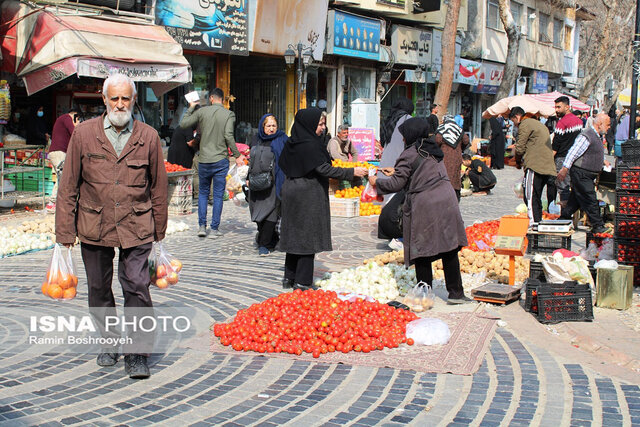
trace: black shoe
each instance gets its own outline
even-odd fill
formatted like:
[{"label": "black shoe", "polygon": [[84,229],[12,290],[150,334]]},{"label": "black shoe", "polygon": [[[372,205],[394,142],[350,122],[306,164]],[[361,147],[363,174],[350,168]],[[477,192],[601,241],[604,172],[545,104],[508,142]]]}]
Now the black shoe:
[{"label": "black shoe", "polygon": [[285,289],[289,289],[294,287],[294,281],[295,280],[291,279],[284,278],[282,281],[282,287]]},{"label": "black shoe", "polygon": [[475,300],[464,296],[460,298],[448,298],[447,303],[449,305],[456,305],[468,303],[473,302],[475,302]]},{"label": "black shoe", "polygon": [[147,363],[147,356],[140,355],[136,354],[129,354],[125,356],[125,372],[133,379],[145,379],[150,376],[150,372]]},{"label": "black shoe", "polygon": [[106,366],[111,366],[115,365],[118,361],[119,357],[118,353],[107,352],[103,352],[98,355],[96,361],[99,366],[108,367]]},{"label": "black shoe", "polygon": [[298,289],[305,291],[306,290],[317,290],[320,288],[314,284],[309,285],[305,285],[297,283],[296,282],[293,286],[293,290]]}]

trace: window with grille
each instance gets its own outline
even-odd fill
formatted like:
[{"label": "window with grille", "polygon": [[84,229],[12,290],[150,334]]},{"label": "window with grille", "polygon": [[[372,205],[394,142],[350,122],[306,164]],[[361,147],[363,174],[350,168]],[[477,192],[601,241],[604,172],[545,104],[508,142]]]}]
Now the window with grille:
[{"label": "window with grille", "polygon": [[528,40],[535,41],[534,34],[535,21],[536,17],[536,13],[535,9],[531,8],[527,8],[527,20],[526,18],[527,24],[526,35]]},{"label": "window with grille", "polygon": [[549,19],[550,19],[549,15],[543,13],[539,13],[538,37],[538,41],[541,43],[551,43],[552,41],[550,37],[548,32],[549,28]]},{"label": "window with grille", "polygon": [[518,30],[521,30],[522,23],[521,22],[521,18],[522,10],[523,6],[520,4],[512,1],[510,4],[511,13]]}]

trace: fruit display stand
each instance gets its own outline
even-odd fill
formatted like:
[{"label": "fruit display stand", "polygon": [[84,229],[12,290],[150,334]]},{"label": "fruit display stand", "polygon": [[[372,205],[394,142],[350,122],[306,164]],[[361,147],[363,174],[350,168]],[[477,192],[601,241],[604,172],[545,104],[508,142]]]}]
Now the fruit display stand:
[{"label": "fruit display stand", "polygon": [[630,144],[633,141],[627,141],[623,146],[628,145],[627,151],[623,153],[623,161],[616,164],[616,190],[614,248],[617,262],[626,265],[633,267],[633,286],[640,286],[640,165],[640,143]]},{"label": "fruit display stand", "polygon": [[[34,177],[38,177],[40,181],[34,187],[27,190],[17,191],[9,193],[4,193],[4,185],[0,189],[0,199],[10,199],[22,202],[32,201],[34,198],[41,199],[43,209],[45,205],[45,161],[44,146],[22,145],[7,147],[0,147],[0,153],[2,156],[0,159],[0,182],[3,182],[5,176],[15,176],[16,183],[21,182],[21,188],[25,188],[23,180],[27,179],[31,181],[35,178],[29,178],[28,174],[35,173]],[[13,152],[14,165],[10,167],[5,163],[5,157],[11,152]],[[19,160],[17,151],[28,150],[29,155]]]},{"label": "fruit display stand", "polygon": [[192,213],[193,203],[193,169],[183,171],[171,172],[167,173],[168,179],[168,208],[169,214],[178,215],[186,215]]}]

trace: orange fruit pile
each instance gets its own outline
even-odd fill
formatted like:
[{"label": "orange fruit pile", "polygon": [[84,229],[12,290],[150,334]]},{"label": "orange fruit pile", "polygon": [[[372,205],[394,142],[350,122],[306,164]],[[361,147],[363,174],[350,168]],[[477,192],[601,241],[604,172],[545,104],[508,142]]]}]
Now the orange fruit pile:
[{"label": "orange fruit pile", "polygon": [[371,203],[365,202],[361,202],[360,204],[360,208],[359,215],[362,216],[379,215],[381,212],[382,206]]},{"label": "orange fruit pile", "polygon": [[356,187],[343,189],[341,190],[337,190],[334,195],[334,197],[339,198],[359,198],[362,193],[363,192],[365,187],[363,186],[358,186]]},{"label": "orange fruit pile", "polygon": [[78,283],[78,279],[76,275],[70,274],[59,270],[54,272],[50,271],[47,272],[46,279],[43,283],[41,289],[43,295],[56,299],[62,299],[67,300],[75,298],[76,294],[76,288]]},{"label": "orange fruit pile", "polygon": [[347,168],[362,167],[370,169],[372,168],[376,168],[377,167],[373,165],[366,162],[352,162],[344,161],[339,159],[335,159],[331,161],[333,167]]}]

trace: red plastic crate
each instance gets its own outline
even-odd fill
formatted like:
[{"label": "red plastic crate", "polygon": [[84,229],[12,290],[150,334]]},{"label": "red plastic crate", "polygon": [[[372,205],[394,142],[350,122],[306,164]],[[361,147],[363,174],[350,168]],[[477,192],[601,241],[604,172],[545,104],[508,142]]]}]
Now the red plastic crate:
[{"label": "red plastic crate", "polygon": [[615,235],[619,238],[633,238],[637,239],[640,238],[640,215],[627,215],[619,214],[615,216],[615,228],[616,232]]},{"label": "red plastic crate", "polygon": [[640,239],[614,239],[614,248],[616,255],[616,260],[621,263],[627,264],[632,263],[640,263]]},{"label": "red plastic crate", "polygon": [[633,166],[631,167],[618,165],[616,169],[616,185],[617,189],[629,191],[640,191],[640,166]]},{"label": "red plastic crate", "polygon": [[629,215],[640,215],[640,193],[635,193],[619,191],[616,194],[616,213],[620,214]]}]

